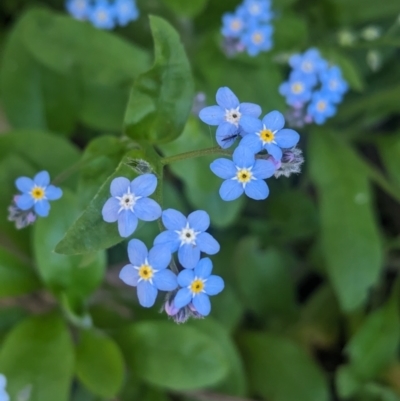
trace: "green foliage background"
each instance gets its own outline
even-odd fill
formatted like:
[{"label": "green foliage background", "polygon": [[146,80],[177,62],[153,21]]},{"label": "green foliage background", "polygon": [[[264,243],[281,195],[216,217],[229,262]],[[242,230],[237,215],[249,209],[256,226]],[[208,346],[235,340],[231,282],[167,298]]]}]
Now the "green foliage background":
[{"label": "green foliage background", "polygon": [[[399,321],[400,189],[400,0],[272,0],[275,17],[274,49],[255,58],[242,54],[230,59],[221,51],[221,15],[239,5],[237,0],[139,0],[140,20],[108,33],[67,16],[62,0],[2,0],[0,4],[0,93],[2,133],[0,139],[0,372],[8,378],[7,389],[12,401],[203,401],[263,399],[269,401],[400,401]],[[242,101],[259,103],[265,113],[287,108],[277,89],[288,73],[287,58],[292,52],[299,52],[317,46],[329,61],[339,64],[351,88],[335,117],[321,127],[309,126],[299,129],[305,162],[301,176],[268,180],[272,194],[262,203],[243,198],[226,204],[218,196],[220,181],[209,171],[210,156],[175,162],[163,169],[163,157],[215,146],[214,132],[190,112],[195,93],[204,91],[211,106],[218,87],[229,86]],[[213,234],[221,244],[221,252],[213,258],[216,273],[225,278],[226,290],[212,299],[211,317],[178,325],[159,312],[162,296],[151,311],[138,306],[135,290],[118,281],[118,272],[127,261],[126,241],[121,242],[116,226],[103,222],[100,211],[109,194],[109,184],[117,175],[132,178],[151,169],[162,179],[157,196],[163,199],[163,209],[172,207],[186,213],[200,208],[210,213]],[[14,180],[21,175],[31,176],[45,168],[65,192],[62,199],[52,204],[50,216],[19,232],[7,219],[7,208],[15,192]],[[157,222],[142,224],[134,235],[150,245],[158,231]],[[380,28],[381,36],[373,41],[365,37],[365,29],[372,26]]]}]

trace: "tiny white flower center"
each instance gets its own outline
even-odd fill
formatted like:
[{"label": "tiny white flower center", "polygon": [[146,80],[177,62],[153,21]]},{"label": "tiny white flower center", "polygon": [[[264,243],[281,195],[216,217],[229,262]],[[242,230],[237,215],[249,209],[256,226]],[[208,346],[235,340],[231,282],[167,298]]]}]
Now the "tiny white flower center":
[{"label": "tiny white flower center", "polygon": [[96,15],[99,22],[105,22],[108,18],[108,14],[103,10],[99,10]]},{"label": "tiny white flower center", "polygon": [[202,292],[206,292],[204,290],[206,280],[196,277],[194,279],[188,287],[191,292],[192,292],[194,296]]},{"label": "tiny white flower center", "polygon": [[226,109],[225,112],[225,120],[230,123],[235,125],[238,126],[241,117],[241,113],[239,111],[239,107],[235,108],[237,109]]},{"label": "tiny white flower center", "polygon": [[249,10],[250,14],[254,16],[255,16],[261,13],[260,6],[258,4],[254,3],[255,4],[252,4]]},{"label": "tiny white flower center", "polygon": [[136,197],[135,194],[130,191],[130,187],[128,187],[128,191],[120,197],[116,197],[116,199],[120,201],[119,202],[120,208],[118,212],[119,213],[123,210],[129,210],[133,211],[133,208],[136,203],[137,200],[141,198],[140,196]]},{"label": "tiny white flower center", "polygon": [[308,73],[313,71],[313,64],[311,62],[307,61],[306,61],[302,63],[302,69],[303,71]]},{"label": "tiny white flower center", "polygon": [[85,8],[86,4],[84,0],[76,0],[75,2],[75,6],[78,10],[83,11]]},{"label": "tiny white flower center", "polygon": [[304,85],[300,82],[294,82],[291,86],[292,91],[294,94],[298,94],[302,93],[304,89]]},{"label": "tiny white flower center", "polygon": [[181,242],[180,246],[187,244],[191,245],[196,246],[196,238],[199,233],[199,232],[194,231],[193,229],[189,227],[188,222],[186,226],[186,227],[179,231],[175,231],[178,235]]},{"label": "tiny white flower center", "polygon": [[330,79],[329,86],[330,90],[334,91],[335,90],[337,89],[338,85],[338,81],[334,79],[332,79],[331,81]]}]

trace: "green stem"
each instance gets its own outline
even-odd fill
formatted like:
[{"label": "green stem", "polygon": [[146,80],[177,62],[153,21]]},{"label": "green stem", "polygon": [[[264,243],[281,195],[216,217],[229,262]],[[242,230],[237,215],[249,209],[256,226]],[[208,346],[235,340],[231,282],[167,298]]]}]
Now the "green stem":
[{"label": "green stem", "polygon": [[224,156],[231,156],[231,152],[224,150],[217,146],[213,147],[194,151],[187,152],[172,156],[162,158],[161,161],[162,165],[166,165],[172,163],[180,161],[199,157],[216,154]]}]

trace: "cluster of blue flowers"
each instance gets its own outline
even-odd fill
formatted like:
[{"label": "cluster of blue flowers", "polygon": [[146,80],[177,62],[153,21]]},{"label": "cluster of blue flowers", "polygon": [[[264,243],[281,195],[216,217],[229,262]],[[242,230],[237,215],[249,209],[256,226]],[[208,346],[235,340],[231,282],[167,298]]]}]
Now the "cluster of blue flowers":
[{"label": "cluster of blue flowers", "polygon": [[246,50],[250,56],[256,56],[262,51],[269,51],[273,45],[272,40],[273,28],[270,22],[274,15],[270,7],[270,0],[245,0],[242,4],[237,7],[234,13],[225,13],[222,18],[223,24],[221,31],[226,41],[225,46],[227,52],[232,54]]},{"label": "cluster of blue flowers", "polygon": [[265,115],[261,121],[258,117],[262,114],[260,106],[252,103],[241,103],[232,91],[225,86],[217,90],[216,99],[218,105],[206,107],[200,111],[199,116],[202,121],[210,125],[218,126],[216,133],[216,139],[221,148],[228,148],[235,142],[237,138],[241,138],[239,145],[233,153],[232,161],[228,159],[222,158],[213,161],[210,166],[213,173],[224,180],[219,191],[221,198],[227,202],[236,199],[244,193],[249,197],[256,200],[266,199],[269,194],[269,188],[264,180],[274,175],[278,177],[282,175],[288,176],[294,172],[299,172],[303,159],[300,151],[296,146],[300,138],[298,133],[291,129],[284,128],[285,120],[282,114],[276,110]]},{"label": "cluster of blue flowers", "polygon": [[88,20],[96,27],[100,29],[114,29],[117,25],[124,26],[130,22],[137,19],[139,15],[135,0],[115,0],[111,2],[108,0],[67,0],[66,5],[67,11],[75,18],[81,20]]},{"label": "cluster of blue flowers", "polygon": [[286,99],[287,104],[292,107],[291,118],[296,126],[301,124],[314,122],[317,124],[323,124],[327,118],[331,117],[336,114],[336,107],[342,100],[344,95],[348,89],[348,85],[342,76],[341,69],[337,66],[332,66],[322,57],[317,49],[311,48],[303,54],[298,54],[294,55],[290,58],[289,63],[292,68],[288,81],[281,84],[279,91]]},{"label": "cluster of blue flowers", "polygon": [[13,221],[18,229],[22,228],[34,223],[38,216],[43,217],[47,217],[50,210],[50,201],[56,200],[62,197],[62,189],[50,184],[50,177],[48,171],[40,171],[33,179],[26,177],[19,177],[15,182],[16,187],[21,193],[14,196],[12,204],[8,209],[9,213],[8,220]]},{"label": "cluster of blue flowers", "polygon": [[[149,251],[143,242],[137,239],[130,240],[128,244],[128,254],[130,262],[120,271],[120,278],[128,285],[137,287],[137,291],[139,302],[143,307],[150,307],[154,305],[158,291],[168,291],[167,300],[164,307],[166,313],[178,322],[184,322],[191,316],[199,318],[206,316],[210,313],[211,308],[209,296],[218,294],[224,287],[224,282],[219,276],[211,275],[212,265],[210,258],[201,258],[201,252],[210,255],[216,254],[220,248],[218,242],[206,231],[210,224],[209,215],[204,211],[199,210],[192,213],[186,218],[182,213],[173,209],[162,210],[158,203],[152,199],[148,198],[155,190],[157,185],[157,177],[153,174],[143,174],[131,181],[124,177],[116,177],[111,183],[110,190],[111,196],[103,206],[102,214],[104,221],[111,223],[118,222],[118,229],[121,237],[127,237],[133,234],[136,229],[139,219],[145,221],[153,221],[161,217],[166,230],[160,233],[154,240],[153,246]],[[172,256],[174,252],[178,252],[178,259],[182,268],[179,273]],[[172,265],[175,271],[167,268]]]}]

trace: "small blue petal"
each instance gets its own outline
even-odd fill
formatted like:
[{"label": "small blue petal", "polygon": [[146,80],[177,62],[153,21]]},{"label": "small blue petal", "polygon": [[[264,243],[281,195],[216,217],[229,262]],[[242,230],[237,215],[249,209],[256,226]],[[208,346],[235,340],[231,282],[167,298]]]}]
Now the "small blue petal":
[{"label": "small blue petal", "polygon": [[218,276],[214,275],[213,275],[209,277],[208,278],[205,284],[205,288],[204,289],[207,295],[216,295],[221,292],[224,288],[224,282],[222,278]]},{"label": "small blue petal", "polygon": [[158,235],[157,236],[154,241],[154,245],[167,245],[171,252],[174,252],[178,250],[180,244],[180,240],[179,239],[178,234],[171,230],[167,230],[162,232]]},{"label": "small blue petal", "polygon": [[180,212],[174,209],[167,209],[162,212],[162,221],[165,227],[169,230],[180,230],[186,226],[187,220],[185,216]]},{"label": "small blue petal", "polygon": [[49,185],[46,189],[45,191],[45,195],[48,200],[56,200],[61,198],[63,193],[61,189],[53,185]]},{"label": "small blue petal", "polygon": [[19,198],[16,201],[16,205],[22,210],[28,210],[33,207],[34,203],[34,200],[31,195],[27,194],[23,194],[17,197]]},{"label": "small blue petal", "polygon": [[251,134],[251,133],[255,133],[261,130],[262,129],[262,125],[261,120],[252,116],[248,115],[242,115],[240,121],[240,125],[245,132]]},{"label": "small blue petal", "polygon": [[178,259],[180,263],[184,268],[189,269],[193,269],[197,264],[200,259],[200,249],[196,246],[195,246],[188,244],[184,244],[179,248],[178,253]]},{"label": "small blue petal", "polygon": [[200,210],[198,210],[193,212],[188,215],[188,219],[189,227],[193,228],[196,231],[201,231],[199,232],[205,231],[207,230],[210,224],[210,220],[209,216],[207,212]]},{"label": "small blue petal", "polygon": [[145,263],[145,259],[146,259],[148,255],[148,251],[146,245],[141,241],[137,239],[133,239],[129,241],[128,246],[128,256],[130,261],[133,266],[139,267],[143,264]]},{"label": "small blue petal", "polygon": [[188,288],[181,288],[177,293],[174,299],[174,306],[178,309],[179,309],[189,304],[192,299],[192,294]]},{"label": "small blue petal", "polygon": [[280,161],[282,157],[282,151],[280,147],[274,144],[268,144],[268,143],[264,145],[264,147],[267,151],[275,160]]},{"label": "small blue petal", "polygon": [[233,144],[237,137],[238,133],[238,128],[233,124],[226,122],[224,122],[218,126],[216,133],[216,138],[217,142],[221,148],[225,149],[229,147]]},{"label": "small blue petal", "polygon": [[284,117],[281,112],[275,111],[273,111],[269,113],[262,119],[262,122],[265,126],[268,129],[274,132],[275,131],[280,130],[284,127],[285,121]]},{"label": "small blue petal", "polygon": [[222,87],[218,89],[216,96],[216,100],[218,105],[225,109],[234,109],[238,107],[239,105],[239,101],[235,94],[227,87]]},{"label": "small blue petal", "polygon": [[203,293],[199,293],[194,297],[192,302],[197,312],[204,316],[210,315],[209,314],[211,310],[211,306],[210,301],[208,295],[207,295]]},{"label": "small blue petal", "polygon": [[148,281],[142,280],[144,281],[139,282],[137,286],[137,291],[139,302],[143,307],[150,307],[154,305],[157,295],[158,292],[156,288]]},{"label": "small blue petal", "polygon": [[164,244],[162,245],[156,245],[151,249],[150,250],[148,256],[148,261],[149,263],[154,269],[159,270],[165,269],[167,267],[171,260],[171,252],[168,246],[169,245]]},{"label": "small blue petal", "polygon": [[290,148],[296,145],[298,142],[300,138],[299,134],[295,131],[291,129],[281,129],[275,136],[275,140],[278,146],[282,148]]},{"label": "small blue petal", "polygon": [[220,159],[215,160],[210,164],[210,168],[213,173],[217,176],[223,179],[228,179],[233,178],[236,174],[236,169],[234,163],[230,160],[224,158],[220,158]]},{"label": "small blue petal", "polygon": [[205,253],[212,255],[218,253],[220,249],[220,245],[219,244],[210,234],[206,232],[201,232],[203,233],[198,234],[196,240],[196,242],[200,250]]},{"label": "small blue petal", "polygon": [[117,177],[112,180],[110,187],[110,192],[113,197],[120,197],[127,193],[130,182],[127,178],[123,177]]},{"label": "small blue petal", "polygon": [[[253,151],[248,147],[242,146],[238,146],[233,153],[232,157],[234,162],[238,167],[243,168],[248,168],[253,166],[255,161],[255,157]],[[252,135],[247,135],[246,137],[242,139],[243,142],[243,140]]]},{"label": "small blue petal", "polygon": [[227,180],[222,183],[222,184],[220,188],[219,193],[221,197],[224,201],[232,201],[236,199],[243,194],[244,190],[242,185],[236,180]]},{"label": "small blue petal", "polygon": [[253,133],[254,134],[249,134],[242,138],[242,139],[239,145],[241,147],[246,147],[250,149],[253,154],[253,155],[261,151],[263,147],[262,142],[259,136]]},{"label": "small blue petal", "polygon": [[157,177],[153,174],[144,174],[135,178],[130,185],[131,189],[131,192],[135,194],[135,196],[137,196],[146,197],[152,194],[155,190],[157,186]]},{"label": "small blue petal", "polygon": [[123,210],[119,213],[118,218],[118,226],[119,234],[123,237],[129,237],[136,229],[138,223],[138,219],[134,213],[129,210]]},{"label": "small blue petal", "polygon": [[276,168],[274,164],[274,163],[269,160],[256,160],[252,171],[254,175],[257,179],[263,179],[270,178],[275,172]]},{"label": "small blue petal", "polygon": [[128,264],[124,266],[120,272],[119,277],[125,284],[132,286],[137,286],[139,278],[138,271],[138,270],[134,268],[131,264]]},{"label": "small blue petal", "polygon": [[144,221],[153,221],[159,218],[162,214],[162,210],[158,203],[152,199],[144,197],[146,198],[141,198],[137,200],[134,206],[134,212],[138,218]]},{"label": "small blue petal", "polygon": [[112,223],[117,221],[118,219],[118,212],[120,208],[120,206],[119,201],[115,198],[112,197],[107,200],[102,209],[102,213],[103,219],[105,222]]},{"label": "small blue petal", "polygon": [[195,276],[203,279],[207,279],[210,275],[212,271],[213,267],[211,260],[208,258],[204,258],[199,261],[199,262],[195,268],[194,271]]},{"label": "small blue petal", "polygon": [[251,198],[255,200],[262,200],[267,198],[269,194],[269,189],[265,181],[261,180],[257,180],[255,181],[251,181],[246,185],[245,190],[245,194],[250,198]]},{"label": "small blue petal", "polygon": [[176,275],[170,270],[168,269],[164,269],[154,274],[153,281],[155,286],[158,290],[167,291],[171,291],[175,290],[178,286],[177,279]]},{"label": "small blue petal", "polygon": [[41,187],[46,187],[50,182],[50,177],[48,172],[46,171],[42,171],[35,175],[35,176],[33,180],[35,184]]},{"label": "small blue petal", "polygon": [[261,107],[259,105],[251,103],[241,103],[239,109],[242,115],[246,115],[257,118],[261,115],[262,111]]},{"label": "small blue petal", "polygon": [[30,192],[32,188],[33,188],[35,184],[34,184],[33,180],[27,177],[19,177],[15,182],[17,189],[24,193]]},{"label": "small blue petal", "polygon": [[183,269],[178,275],[177,279],[179,286],[184,287],[185,287],[189,286],[194,279],[195,275],[194,271],[190,269]]},{"label": "small blue petal", "polygon": [[34,209],[35,213],[42,217],[44,217],[48,216],[50,209],[50,203],[46,200],[39,200],[41,201],[37,201],[34,205]]},{"label": "small blue petal", "polygon": [[199,118],[205,123],[209,125],[218,125],[224,122],[225,112],[220,106],[211,106],[202,109],[199,114]]}]

